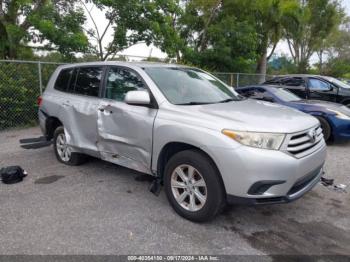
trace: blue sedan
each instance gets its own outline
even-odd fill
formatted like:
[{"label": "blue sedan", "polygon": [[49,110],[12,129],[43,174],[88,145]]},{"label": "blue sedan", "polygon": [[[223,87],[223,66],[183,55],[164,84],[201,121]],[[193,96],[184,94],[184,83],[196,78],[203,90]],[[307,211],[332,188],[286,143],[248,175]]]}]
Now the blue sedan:
[{"label": "blue sedan", "polygon": [[238,88],[235,90],[240,94],[248,98],[256,99],[276,103],[297,109],[314,116],[320,121],[323,131],[325,140],[334,139],[350,139],[350,109],[343,105],[329,102],[314,100],[304,100],[287,90],[282,88],[268,85],[258,85],[256,86],[250,86]]}]

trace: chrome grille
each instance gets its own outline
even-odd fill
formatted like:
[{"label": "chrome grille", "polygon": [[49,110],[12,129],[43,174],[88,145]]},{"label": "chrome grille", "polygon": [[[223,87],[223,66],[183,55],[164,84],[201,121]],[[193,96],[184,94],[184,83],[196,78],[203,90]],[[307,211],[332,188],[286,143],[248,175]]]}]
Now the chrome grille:
[{"label": "chrome grille", "polygon": [[322,128],[320,126],[309,129],[303,132],[291,135],[287,146],[287,151],[291,154],[295,156],[297,158],[301,158],[306,156],[314,152],[320,148],[324,144],[322,143],[323,139]]}]

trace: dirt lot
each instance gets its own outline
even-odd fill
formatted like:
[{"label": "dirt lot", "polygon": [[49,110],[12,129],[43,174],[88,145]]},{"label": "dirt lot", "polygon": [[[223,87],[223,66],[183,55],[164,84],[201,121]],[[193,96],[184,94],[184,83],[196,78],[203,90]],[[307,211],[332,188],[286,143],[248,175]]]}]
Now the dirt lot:
[{"label": "dirt lot", "polygon": [[24,150],[19,145],[18,139],[39,136],[40,132],[38,128],[29,129],[0,133],[0,166],[20,165],[29,172],[29,176],[21,183],[13,185],[0,184],[0,254],[183,254],[266,254],[272,257],[277,254],[306,254],[310,255],[327,254],[350,254],[350,143],[338,143],[330,146],[326,169],[327,176],[334,178],[336,183],[349,184],[348,193],[335,191],[320,185],[301,199],[292,204],[254,207],[230,207],[213,222],[202,224],[195,224],[178,217],[168,203],[163,191],[159,197],[149,194],[148,188],[150,183],[146,176],[130,170],[98,160],[93,160],[79,167],[68,167],[57,162],[51,147],[33,150]]}]

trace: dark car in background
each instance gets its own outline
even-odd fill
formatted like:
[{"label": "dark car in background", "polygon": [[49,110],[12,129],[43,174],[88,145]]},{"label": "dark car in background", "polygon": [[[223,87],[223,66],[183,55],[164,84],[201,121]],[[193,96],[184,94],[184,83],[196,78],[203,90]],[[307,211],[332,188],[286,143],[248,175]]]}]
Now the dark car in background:
[{"label": "dark car in background", "polygon": [[316,100],[308,100],[302,99],[285,89],[278,86],[262,85],[250,86],[236,89],[238,93],[248,98],[266,101],[288,106],[312,115],[316,117],[320,121],[323,131],[324,137],[327,142],[330,138],[339,139],[350,139],[350,109],[343,105],[335,103]]},{"label": "dark car in background", "polygon": [[344,82],[332,77],[313,75],[285,75],[275,77],[265,82],[264,84],[273,85],[277,85],[285,88],[292,92],[298,96],[303,99],[312,99],[321,100],[338,103],[345,105],[350,108],[350,85],[345,83]]}]

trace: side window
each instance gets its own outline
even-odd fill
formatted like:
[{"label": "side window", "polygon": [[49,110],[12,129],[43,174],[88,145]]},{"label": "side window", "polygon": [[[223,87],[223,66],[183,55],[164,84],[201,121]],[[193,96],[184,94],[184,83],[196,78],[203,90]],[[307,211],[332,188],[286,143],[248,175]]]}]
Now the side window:
[{"label": "side window", "polygon": [[123,68],[115,67],[111,67],[107,75],[107,81],[106,85],[105,98],[107,98],[119,101],[124,101],[125,96],[128,91],[139,90],[147,89],[146,88],[141,79],[136,73],[131,70]]},{"label": "side window", "polygon": [[98,97],[100,84],[101,83],[102,73],[103,69],[100,67],[81,67],[83,68],[79,68],[75,86],[75,93],[89,96]]},{"label": "side window", "polygon": [[310,78],[309,81],[309,89],[312,90],[323,90],[325,91],[330,90],[330,84],[324,81],[314,78]]},{"label": "side window", "polygon": [[255,99],[260,97],[262,92],[260,91],[258,91],[260,90],[256,88],[252,88],[252,90],[251,88],[247,94],[247,97],[253,98]]},{"label": "side window", "polygon": [[239,93],[240,94],[245,97],[249,98],[251,96],[252,92],[251,93],[251,88],[247,89],[243,89],[238,91]]},{"label": "side window", "polygon": [[65,69],[61,70],[56,80],[54,87],[54,89],[61,91],[67,91],[67,88],[69,84],[74,70],[73,68],[68,68],[70,69]]},{"label": "side window", "polygon": [[287,78],[282,80],[282,84],[288,86],[303,86],[304,84],[304,80],[302,78],[298,77],[294,77],[290,78]]}]

